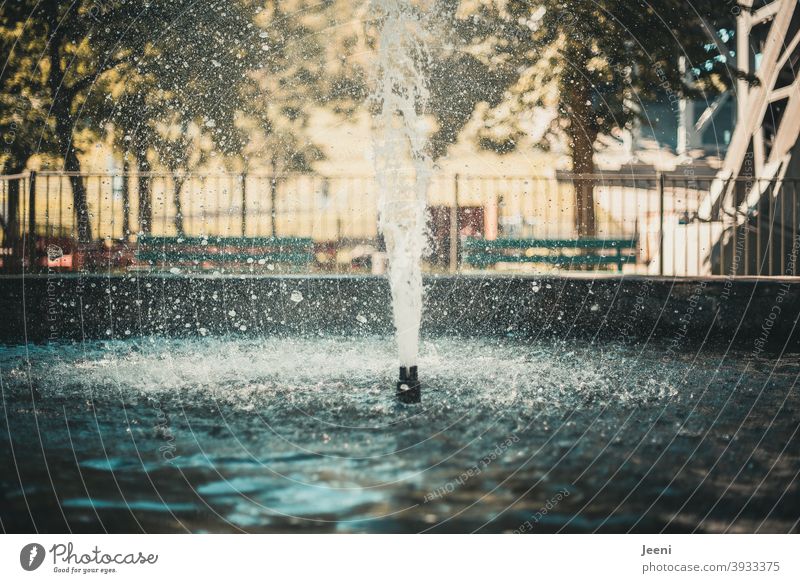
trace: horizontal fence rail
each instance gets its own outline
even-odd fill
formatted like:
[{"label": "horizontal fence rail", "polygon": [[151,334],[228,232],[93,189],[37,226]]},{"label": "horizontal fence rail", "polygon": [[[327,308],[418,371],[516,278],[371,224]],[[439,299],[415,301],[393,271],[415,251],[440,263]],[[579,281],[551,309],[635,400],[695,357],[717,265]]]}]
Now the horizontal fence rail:
[{"label": "horizontal fence rail", "polygon": [[[0,177],[0,259],[3,271],[118,271],[145,270],[249,272],[383,272],[386,263],[378,227],[377,186],[372,176],[267,175],[253,174],[134,174],[41,172]],[[599,271],[674,276],[796,276],[798,246],[798,180],[688,178],[676,175],[557,175],[552,177],[435,175],[428,192],[427,271],[471,272],[488,270],[515,273],[548,273],[572,271]],[[74,187],[85,192],[85,201],[75,200]]]}]

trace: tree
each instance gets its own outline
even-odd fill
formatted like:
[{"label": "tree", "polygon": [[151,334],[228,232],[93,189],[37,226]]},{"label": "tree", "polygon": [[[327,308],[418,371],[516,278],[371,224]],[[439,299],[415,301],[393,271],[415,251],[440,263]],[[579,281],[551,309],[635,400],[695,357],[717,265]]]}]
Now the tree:
[{"label": "tree", "polygon": [[[26,89],[40,110],[46,112],[45,124],[53,140],[37,141],[36,148],[28,143],[18,157],[26,159],[36,153],[56,154],[62,160],[64,169],[69,172],[80,242],[86,243],[92,239],[85,185],[80,175],[81,167],[78,139],[83,133],[98,136],[98,125],[84,112],[93,110],[93,102],[100,96],[90,90],[108,72],[130,63],[129,59],[144,51],[146,26],[138,16],[145,2],[98,3],[87,0],[65,3],[54,0],[23,0],[2,5],[2,21],[18,28],[17,41],[8,53],[8,63],[18,63],[27,70]],[[13,77],[4,70],[2,77],[2,94],[4,99],[14,95]],[[101,24],[101,19],[113,15],[115,25]],[[121,31],[126,31],[133,43],[124,43]]]},{"label": "tree", "polygon": [[[158,107],[168,100],[187,112],[196,113],[201,105],[205,107],[204,116],[211,122],[222,112],[231,111],[225,100],[235,93],[246,71],[263,57],[252,47],[261,47],[253,17],[264,5],[253,0],[195,2],[191,0],[174,0],[159,3],[140,0],[101,3],[94,0],[79,0],[67,3],[56,0],[23,0],[2,5],[2,20],[6,28],[19,27],[19,40],[9,54],[9,61],[25,63],[43,76],[43,83],[28,86],[37,91],[36,100],[48,113],[57,153],[70,177],[80,242],[92,240],[86,188],[81,175],[80,143],[99,140],[115,110],[130,114],[126,124],[120,124],[134,153],[142,175],[146,175],[149,162],[146,155],[153,137],[151,124],[160,120]],[[3,75],[3,93],[7,98],[14,88]],[[111,96],[121,83],[125,88],[116,94],[121,107],[117,110]],[[144,221],[148,225],[147,198],[141,198]]]},{"label": "tree", "polygon": [[184,233],[180,190],[186,173],[205,161],[211,152],[197,148],[200,134],[212,140],[212,149],[224,156],[237,154],[244,147],[235,127],[237,112],[242,108],[242,92],[251,71],[264,61],[262,33],[255,21],[264,8],[264,3],[245,0],[231,2],[180,2],[159,7],[160,13],[149,15],[152,20],[170,23],[156,34],[150,33],[145,56],[136,61],[136,66],[114,80],[115,97],[108,115],[113,124],[109,126],[116,144],[136,160],[139,184],[139,230],[149,234],[152,224],[152,211],[150,199],[150,173],[155,166],[165,167],[174,177],[175,224],[177,232]]},{"label": "tree", "polygon": [[[162,104],[156,93],[145,89],[146,83],[140,80],[137,76],[129,76],[127,84],[119,84],[125,91],[120,95],[115,97],[113,110],[109,117],[111,122],[109,129],[113,143],[118,151],[123,152],[123,160],[132,159],[137,170],[138,192],[138,224],[139,232],[149,234],[152,226],[152,203],[150,195],[150,183],[152,167],[148,156],[152,145],[157,141],[157,133],[153,120],[158,120],[163,111]],[[129,200],[128,207],[124,209],[125,216],[130,215]],[[128,237],[131,232],[124,231],[123,236]],[[131,90],[136,86],[139,90]]]},{"label": "tree", "polygon": [[[36,48],[24,34],[24,24],[7,11],[0,11],[0,54],[8,55],[0,71],[0,163],[3,175],[15,175],[26,171],[29,159],[38,151],[50,152],[54,149],[53,127],[43,112],[41,96],[46,82],[46,77],[30,56]],[[20,239],[20,181],[11,179],[8,183],[6,215],[0,216],[0,227],[3,231],[3,247],[16,248]],[[14,58],[15,54],[28,55],[28,58]],[[16,258],[10,256],[7,261]]]},{"label": "tree", "polygon": [[244,172],[248,172],[257,160],[267,162],[270,178],[271,233],[275,237],[277,226],[276,207],[278,184],[282,176],[290,172],[312,172],[314,162],[324,159],[323,153],[311,139],[307,132],[311,109],[329,100],[326,89],[338,73],[327,66],[325,48],[319,41],[323,32],[330,27],[332,18],[340,13],[335,2],[323,3],[296,0],[271,3],[256,22],[263,30],[260,35],[269,55],[258,68],[253,71],[244,87],[244,101],[234,137],[239,139],[238,157],[242,160]]},{"label": "tree", "polygon": [[129,154],[137,166],[139,201],[139,231],[146,234],[152,229],[152,206],[150,198],[150,174],[155,167],[162,166],[172,174],[176,209],[175,224],[177,232],[183,233],[180,191],[185,174],[207,158],[207,150],[200,158],[195,137],[199,132],[214,138],[213,146],[226,155],[241,147],[235,136],[234,120],[241,103],[241,90],[251,69],[259,64],[261,56],[259,31],[253,22],[261,5],[254,2],[218,2],[187,2],[162,6],[158,14],[150,14],[149,19],[170,24],[148,35],[148,44],[143,57],[136,60],[135,66],[116,71],[110,77],[108,91],[112,98],[99,116],[111,121],[106,127],[118,149]]},{"label": "tree", "polygon": [[[478,5],[445,1],[458,23],[451,28],[459,33],[462,48],[496,75],[487,79],[489,86],[502,81],[503,98],[490,105],[480,139],[481,146],[503,153],[516,148],[536,107],[554,111],[552,123],[541,140],[546,144],[558,139],[569,146],[574,174],[592,176],[598,136],[619,129],[630,129],[643,114],[642,102],[663,99],[674,101],[680,96],[709,96],[725,89],[736,74],[718,49],[714,31],[733,28],[733,17],[728,3],[704,0],[687,5],[683,0],[509,0],[486,0]],[[576,180],[576,228],[581,236],[595,235],[593,179]],[[677,65],[681,56],[691,65],[691,79]]]},{"label": "tree", "polygon": [[[314,102],[324,72],[320,47],[305,21],[317,15],[325,7],[305,0],[258,2],[192,3],[164,33],[151,39],[147,57],[140,60],[134,70],[116,80],[111,119],[113,136],[118,147],[132,152],[139,166],[140,230],[150,232],[149,173],[154,166],[163,166],[174,176],[175,225],[178,232],[183,233],[180,191],[184,176],[216,154],[227,163],[240,159],[246,172],[254,158],[267,157],[273,165],[286,170],[310,170],[311,161],[319,157],[319,151],[303,137],[309,104]],[[175,50],[175,47],[191,47],[187,50]],[[293,14],[282,12],[287,6]]]},{"label": "tree", "polygon": [[178,236],[185,236],[183,207],[181,193],[185,181],[192,170],[206,161],[208,154],[208,150],[203,148],[203,135],[201,130],[194,124],[185,119],[177,119],[162,127],[154,144],[154,149],[159,160],[168,170],[172,177],[173,203],[175,208],[174,225]]}]

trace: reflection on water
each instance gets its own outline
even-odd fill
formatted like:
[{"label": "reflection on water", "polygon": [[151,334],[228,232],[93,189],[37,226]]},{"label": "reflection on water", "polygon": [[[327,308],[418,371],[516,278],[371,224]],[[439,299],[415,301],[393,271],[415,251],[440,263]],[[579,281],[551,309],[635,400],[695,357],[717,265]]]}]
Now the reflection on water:
[{"label": "reflection on water", "polygon": [[654,348],[443,338],[422,345],[420,363],[427,383],[421,406],[400,405],[392,397],[397,358],[390,339],[326,337],[123,341],[5,348],[0,354],[4,432],[7,426],[13,447],[3,438],[1,463],[20,472],[3,472],[1,517],[7,530],[72,531],[284,531],[579,531],[790,530],[800,515],[796,477],[798,466],[796,358],[750,362],[744,355],[669,355]]}]

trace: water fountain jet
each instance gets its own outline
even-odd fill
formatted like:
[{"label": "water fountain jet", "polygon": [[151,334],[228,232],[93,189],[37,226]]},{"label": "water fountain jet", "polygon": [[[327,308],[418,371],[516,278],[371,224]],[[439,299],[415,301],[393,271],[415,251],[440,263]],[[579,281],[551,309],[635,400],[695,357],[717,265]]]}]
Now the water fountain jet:
[{"label": "water fountain jet", "polygon": [[397,396],[400,401],[408,404],[415,403],[419,403],[421,399],[421,384],[418,379],[418,371],[417,366],[412,366],[408,368],[400,366],[399,380],[397,383]]},{"label": "water fountain jet", "polygon": [[425,41],[426,34],[418,11],[406,0],[373,0],[373,8],[381,20],[373,100],[380,106],[380,113],[376,116],[373,147],[378,191],[379,227],[386,243],[393,312],[400,365],[400,379],[397,384],[399,397],[406,402],[419,402],[421,388],[417,375],[419,335],[422,311],[422,285],[421,262],[425,244],[425,206],[433,163],[426,151],[428,132],[424,112],[428,97],[427,82],[423,69],[429,62]]}]

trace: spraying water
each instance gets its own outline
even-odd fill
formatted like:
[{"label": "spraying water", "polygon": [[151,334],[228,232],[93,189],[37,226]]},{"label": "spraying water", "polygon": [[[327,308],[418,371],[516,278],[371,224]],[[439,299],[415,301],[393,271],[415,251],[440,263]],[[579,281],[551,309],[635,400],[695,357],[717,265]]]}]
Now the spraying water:
[{"label": "spraying water", "polygon": [[393,305],[393,313],[401,368],[410,370],[417,365],[422,303],[421,259],[425,246],[425,204],[433,164],[425,149],[429,136],[423,114],[428,96],[425,76],[421,70],[429,61],[425,46],[425,33],[420,16],[407,0],[373,0],[372,7],[381,20],[376,71],[374,99],[381,111],[375,118],[374,147],[378,192],[379,226],[385,240],[389,263],[389,275]]}]

